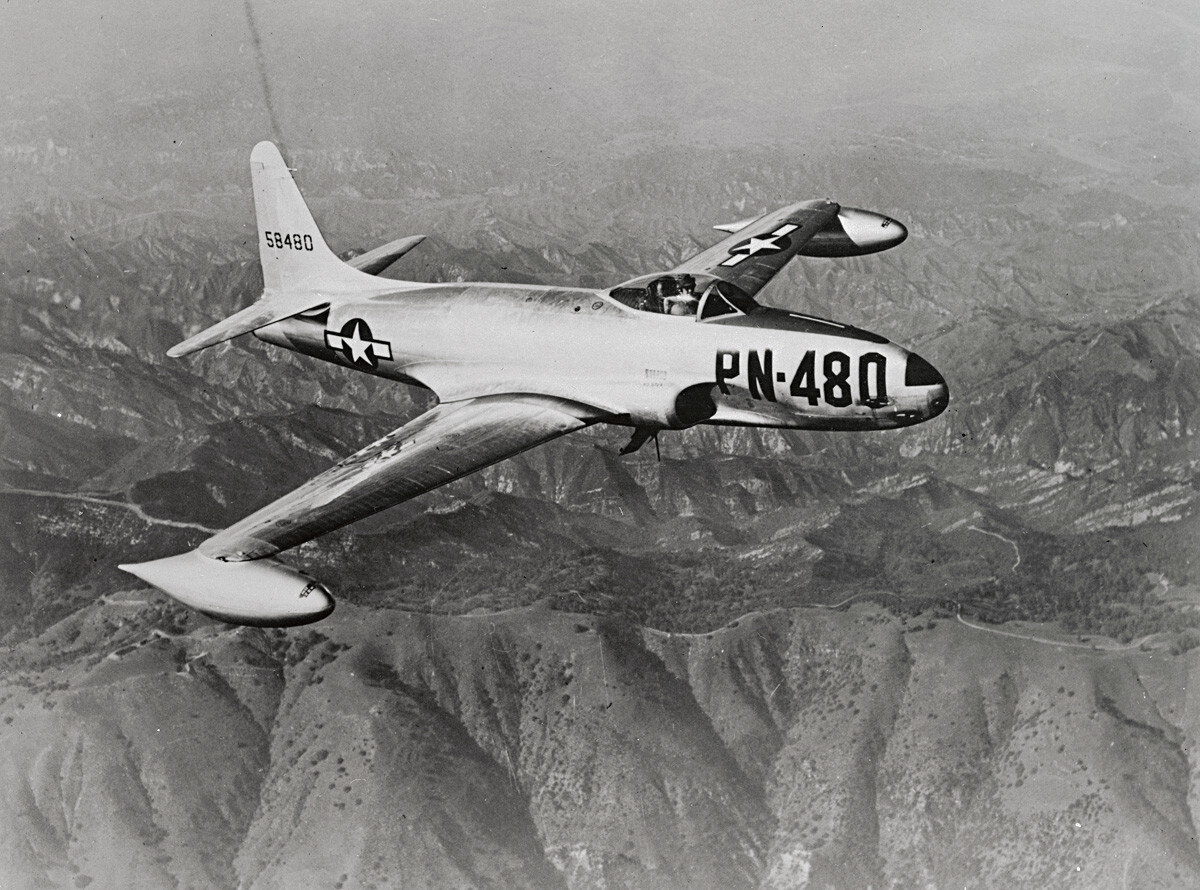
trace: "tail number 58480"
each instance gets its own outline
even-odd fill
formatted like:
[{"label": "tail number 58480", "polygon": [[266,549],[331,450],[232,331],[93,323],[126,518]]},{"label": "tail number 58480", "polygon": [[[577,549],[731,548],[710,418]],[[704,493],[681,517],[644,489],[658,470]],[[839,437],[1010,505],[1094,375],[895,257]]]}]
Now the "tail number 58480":
[{"label": "tail number 58480", "polygon": [[291,233],[283,233],[276,231],[264,231],[265,240],[268,247],[279,249],[288,249],[310,251],[314,249],[313,237],[309,234]]}]

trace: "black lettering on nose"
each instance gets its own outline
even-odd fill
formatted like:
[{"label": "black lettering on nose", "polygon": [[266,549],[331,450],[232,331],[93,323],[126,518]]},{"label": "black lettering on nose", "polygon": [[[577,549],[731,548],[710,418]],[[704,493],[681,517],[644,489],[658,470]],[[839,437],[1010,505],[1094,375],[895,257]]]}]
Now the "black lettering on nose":
[{"label": "black lettering on nose", "polygon": [[761,359],[757,350],[752,350],[748,353],[747,368],[748,381],[750,394],[754,398],[776,401],[773,378],[773,357],[772,350],[763,350]]},{"label": "black lettering on nose", "polygon": [[717,384],[723,394],[729,395],[730,391],[725,381],[736,379],[740,374],[740,354],[735,351],[717,351],[715,365],[715,375]]}]

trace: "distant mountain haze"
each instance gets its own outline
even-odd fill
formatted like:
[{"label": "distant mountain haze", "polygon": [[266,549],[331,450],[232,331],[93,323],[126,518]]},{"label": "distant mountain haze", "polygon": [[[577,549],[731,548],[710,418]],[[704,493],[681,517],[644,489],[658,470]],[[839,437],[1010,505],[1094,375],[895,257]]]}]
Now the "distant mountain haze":
[{"label": "distant mountain haze", "polygon": [[[1110,139],[1151,125],[1184,137],[1185,104],[1196,100],[1196,14],[1190,4],[1165,0],[1134,6],[1114,1],[1094,4],[1080,17],[1074,4],[1032,2],[978,8],[943,2],[895,5],[853,2],[820,5],[658,2],[485,4],[458,2],[299,4],[251,0],[265,66],[285,141],[292,150],[385,146],[396,150],[533,166],[601,146],[619,147],[626,137],[652,135],[674,142],[744,146],[782,139],[815,147],[840,144],[864,126],[881,134],[914,127],[936,144],[946,132],[976,134],[995,122],[1010,140]],[[0,76],[27,103],[72,95],[83,102],[85,114],[66,117],[47,107],[46,133],[84,152],[95,133],[121,131],[132,168],[146,151],[250,146],[270,132],[254,49],[243,4],[162,6],[136,2],[96,2],[80,5],[5,4],[0,19],[6,38]],[[127,103],[181,91],[207,96],[205,107],[155,134],[128,117]]]}]

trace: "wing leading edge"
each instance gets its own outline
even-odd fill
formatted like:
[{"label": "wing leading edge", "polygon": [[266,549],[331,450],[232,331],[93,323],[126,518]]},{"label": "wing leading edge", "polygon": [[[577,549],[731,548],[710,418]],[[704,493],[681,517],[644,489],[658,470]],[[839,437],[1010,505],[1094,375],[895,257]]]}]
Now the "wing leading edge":
[{"label": "wing leading edge", "polygon": [[339,463],[246,518],[202,543],[198,553],[217,560],[238,562],[259,559],[273,555],[590,424],[593,420],[574,412],[569,404],[539,397],[495,396],[439,405]]},{"label": "wing leading edge", "polygon": [[275,554],[589,424],[596,419],[585,409],[566,402],[532,396],[492,396],[437,406],[186,553],[120,568],[155,586],[190,607],[228,623],[286,627],[320,620],[332,612],[335,603],[327,587],[309,576],[272,558]]},{"label": "wing leading edge", "polygon": [[836,222],[840,208],[837,203],[821,200],[810,200],[786,206],[749,222],[732,224],[734,234],[686,260],[671,270],[638,277],[617,287],[619,288],[643,286],[649,281],[660,276],[689,274],[705,282],[719,280],[734,286],[744,297],[752,297],[761,289],[820,232]]}]

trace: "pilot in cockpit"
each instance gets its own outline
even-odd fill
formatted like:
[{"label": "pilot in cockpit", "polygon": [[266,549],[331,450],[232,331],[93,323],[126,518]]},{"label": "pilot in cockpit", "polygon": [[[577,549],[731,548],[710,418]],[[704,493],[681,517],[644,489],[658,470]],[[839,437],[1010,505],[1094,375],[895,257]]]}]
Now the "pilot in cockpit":
[{"label": "pilot in cockpit", "polygon": [[675,316],[695,316],[699,302],[695,294],[695,278],[688,273],[674,277],[665,276],[652,281],[649,286],[651,298],[652,310]]},{"label": "pilot in cockpit", "polygon": [[664,302],[665,309],[669,314],[674,315],[695,316],[699,302],[694,292],[696,284],[695,278],[689,274],[682,274],[675,279],[679,291],[672,300]]}]

